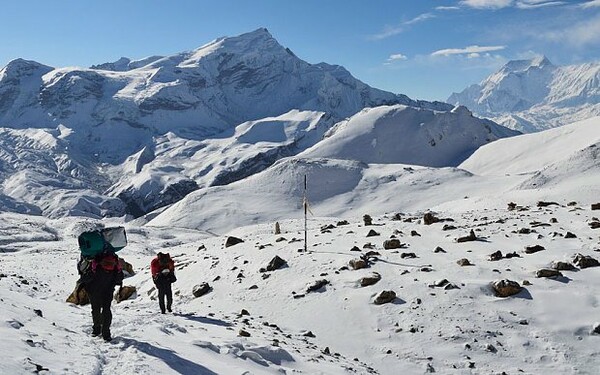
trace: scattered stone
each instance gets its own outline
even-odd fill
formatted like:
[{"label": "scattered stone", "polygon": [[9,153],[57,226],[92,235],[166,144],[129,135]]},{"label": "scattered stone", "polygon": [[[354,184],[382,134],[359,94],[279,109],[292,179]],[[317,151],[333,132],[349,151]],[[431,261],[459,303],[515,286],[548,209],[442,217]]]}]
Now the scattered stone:
[{"label": "scattered stone", "polygon": [[537,207],[546,207],[551,205],[555,205],[559,206],[559,203],[555,202],[551,202],[539,201],[537,203]]},{"label": "scattered stone", "polygon": [[600,203],[596,203],[594,204],[591,205],[591,210],[600,210]]},{"label": "scattered stone", "polygon": [[130,299],[133,295],[134,298],[137,292],[137,288],[134,286],[124,286],[120,288],[119,289],[115,296],[115,300],[119,303],[126,300]]},{"label": "scattered stone", "polygon": [[423,267],[419,269],[421,270],[419,271],[424,272],[431,272],[434,270],[430,267]]},{"label": "scattered stone", "polygon": [[531,282],[527,281],[529,280],[525,280],[522,282],[523,286],[530,286],[532,285]]},{"label": "scattered stone", "polygon": [[403,246],[403,244],[397,239],[391,239],[383,242],[383,245],[384,249],[388,250],[389,249],[393,249],[402,248]]},{"label": "scattered stone", "polygon": [[287,265],[287,262],[283,259],[278,256],[275,256],[269,263],[266,267],[267,268],[262,268],[261,267],[260,272],[274,271],[283,267]]},{"label": "scattered stone", "polygon": [[388,290],[390,291],[383,291],[379,293],[376,297],[374,301],[374,304],[379,305],[392,302],[396,299],[396,294],[394,291]]},{"label": "scattered stone", "polygon": [[562,275],[558,270],[545,268],[546,269],[541,269],[537,271],[536,272],[535,274],[537,278],[554,278],[562,276]]},{"label": "scattered stone", "polygon": [[363,249],[374,249],[375,247],[376,246],[369,242],[363,245]]},{"label": "scattered stone", "polygon": [[505,255],[505,258],[508,259],[517,257],[520,258],[521,256],[515,252],[511,253],[509,253]]},{"label": "scattered stone", "polygon": [[302,332],[302,336],[307,337],[314,338],[316,337],[312,331],[307,331],[303,333]]},{"label": "scattered stone", "polygon": [[335,225],[331,224],[323,226],[320,229],[322,233],[327,232],[325,231],[330,231],[332,229],[336,228]]},{"label": "scattered stone", "polygon": [[366,214],[363,217],[364,224],[365,226],[369,226],[372,225],[372,217],[370,215]]},{"label": "scattered stone", "polygon": [[336,225],[339,226],[349,225],[349,222],[345,220],[341,220],[343,221],[338,221]]},{"label": "scattered stone", "polygon": [[491,261],[497,261],[502,259],[503,258],[502,254],[500,250],[497,251],[489,255],[488,260]]},{"label": "scattered stone", "polygon": [[429,287],[443,287],[450,283],[449,282],[447,279],[443,279],[436,281]]},{"label": "scattered stone", "polygon": [[374,230],[372,229],[371,229],[366,236],[366,237],[379,236],[380,234]]},{"label": "scattered stone", "polygon": [[79,288],[79,285],[76,285],[75,289],[73,291],[70,295],[66,300],[66,302],[71,303],[82,306],[87,304],[90,303],[87,293],[83,287]]},{"label": "scattered stone", "polygon": [[413,230],[412,229],[410,235],[412,236],[416,236],[420,237],[421,236],[417,231]]},{"label": "scattered stone", "polygon": [[525,249],[525,253],[528,254],[532,254],[546,249],[543,246],[539,245],[535,245],[533,246],[526,246]]},{"label": "scattered stone", "polygon": [[531,229],[527,228],[522,228],[517,231],[517,234],[529,234],[531,233]]},{"label": "scattered stone", "polygon": [[578,253],[573,258],[573,264],[574,264],[581,269],[600,266],[600,262],[594,258],[590,256],[588,256]]},{"label": "scattered stone", "polygon": [[515,210],[517,208],[517,204],[513,202],[509,202],[511,203],[508,203],[508,210],[511,211]]},{"label": "scattered stone", "polygon": [[438,248],[437,246],[434,250],[434,253],[446,253],[446,251],[442,248],[438,246]]},{"label": "scattered stone", "polygon": [[457,264],[460,266],[469,266],[473,265],[468,259],[464,258],[457,260]]},{"label": "scattered stone", "polygon": [[255,284],[253,285],[248,288],[249,290],[253,290],[258,289],[258,286]]},{"label": "scattered stone", "polygon": [[308,286],[306,290],[306,293],[309,293],[317,291],[325,286],[329,284],[329,281],[325,279],[321,279],[315,281]]},{"label": "scattered stone", "polygon": [[281,230],[279,222],[276,222],[275,225],[275,229],[274,233],[275,235],[279,235],[281,234]]},{"label": "scattered stone", "polygon": [[576,238],[578,237],[573,233],[571,232],[567,232],[564,237],[565,239]]},{"label": "scattered stone", "polygon": [[548,221],[551,223],[558,223],[558,220],[556,218],[552,218]]},{"label": "scattered stone", "polygon": [[440,221],[440,219],[436,217],[430,212],[429,212],[425,214],[423,218],[423,224],[426,225],[430,225],[434,223],[436,223]]},{"label": "scattered stone", "polygon": [[491,344],[487,344],[486,349],[486,351],[493,353],[496,353],[497,351],[497,349]]},{"label": "scattered stone", "polygon": [[360,248],[356,247],[358,246],[353,246],[350,250],[350,251],[359,252],[361,251]]},{"label": "scattered stone", "polygon": [[417,258],[417,255],[415,253],[411,252],[409,253],[401,253],[401,257],[402,259],[407,258],[411,259],[413,258]]},{"label": "scattered stone", "polygon": [[238,333],[238,336],[243,337],[250,337],[251,335],[250,333],[242,329],[240,329]]},{"label": "scattered stone", "polygon": [[37,316],[42,317],[43,317],[43,313],[42,310],[38,309],[34,309],[33,311]]},{"label": "scattered stone", "polygon": [[193,292],[192,290],[193,296],[197,298],[202,296],[210,292],[212,289],[208,283],[205,282],[200,284],[193,287]]},{"label": "scattered stone", "polygon": [[330,355],[331,353],[329,347],[327,347],[321,352],[326,355]]},{"label": "scattered stone", "polygon": [[468,236],[461,237],[457,238],[457,242],[459,243],[472,241],[476,241],[477,239],[477,238],[473,230],[470,230],[470,232]]},{"label": "scattered stone", "polygon": [[521,319],[523,320],[519,320],[518,323],[521,325],[527,325],[529,324],[527,320],[525,319]]},{"label": "scattered stone", "polygon": [[572,271],[576,270],[576,267],[572,264],[569,262],[555,261],[551,263],[551,268],[560,271]]},{"label": "scattered stone", "polygon": [[520,292],[522,288],[517,282],[506,279],[496,281],[492,283],[492,287],[497,297],[508,297],[516,294]]},{"label": "scattered stone", "polygon": [[365,260],[361,258],[356,258],[358,259],[353,259],[349,261],[349,265],[352,269],[356,270],[360,269],[365,268],[369,265],[367,263]]},{"label": "scattered stone", "polygon": [[364,257],[367,259],[382,255],[379,252],[375,251],[369,251],[365,253]]},{"label": "scattered stone", "polygon": [[280,237],[276,239],[275,242],[281,242],[286,241],[288,240],[284,237]]},{"label": "scattered stone", "polygon": [[226,248],[232,246],[245,242],[241,239],[236,237],[230,236],[226,239],[225,246]]},{"label": "scattered stone", "polygon": [[444,231],[453,230],[458,229],[455,226],[447,224],[445,224],[442,229]]},{"label": "scattered stone", "polygon": [[360,286],[363,287],[369,286],[375,284],[381,280],[381,276],[379,273],[373,272],[371,275],[363,277],[359,281]]},{"label": "scattered stone", "polygon": [[592,334],[600,335],[600,323],[596,323],[596,325],[595,323],[592,329]]}]

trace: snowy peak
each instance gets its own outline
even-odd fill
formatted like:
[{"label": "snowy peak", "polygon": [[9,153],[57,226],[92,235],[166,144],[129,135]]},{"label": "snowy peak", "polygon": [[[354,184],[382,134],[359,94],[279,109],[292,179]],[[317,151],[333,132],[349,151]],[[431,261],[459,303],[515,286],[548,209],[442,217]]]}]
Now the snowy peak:
[{"label": "snowy peak", "polygon": [[39,63],[34,61],[19,58],[11,61],[3,68],[0,71],[0,84],[4,84],[9,80],[17,80],[21,78],[30,76],[35,75],[42,75],[52,70],[53,68]]},{"label": "snowy peak", "polygon": [[542,55],[528,60],[512,60],[506,63],[499,71],[507,73],[510,72],[518,72],[525,71],[531,68],[541,68],[539,69],[548,68],[553,68],[554,66],[547,58],[546,56]]},{"label": "snowy peak", "polygon": [[530,60],[519,60],[511,61],[477,85],[473,85],[459,93],[453,93],[448,99],[449,103],[465,105],[478,115],[491,118],[501,124],[516,129],[530,132],[564,125],[600,114],[600,63],[590,63],[568,66],[555,66],[543,55]]}]

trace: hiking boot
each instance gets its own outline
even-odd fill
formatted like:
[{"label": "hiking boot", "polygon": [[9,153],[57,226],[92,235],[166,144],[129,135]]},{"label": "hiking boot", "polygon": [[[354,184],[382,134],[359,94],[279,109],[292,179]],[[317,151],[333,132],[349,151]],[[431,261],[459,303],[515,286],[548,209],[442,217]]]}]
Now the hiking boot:
[{"label": "hiking boot", "polygon": [[107,342],[108,342],[112,341],[112,337],[110,335],[107,335],[103,336],[103,339]]},{"label": "hiking boot", "polygon": [[172,310],[169,306],[167,309],[168,312],[172,312]]},{"label": "hiking boot", "polygon": [[101,334],[101,330],[100,328],[96,328],[94,327],[91,334],[94,337],[96,337],[100,335]]}]

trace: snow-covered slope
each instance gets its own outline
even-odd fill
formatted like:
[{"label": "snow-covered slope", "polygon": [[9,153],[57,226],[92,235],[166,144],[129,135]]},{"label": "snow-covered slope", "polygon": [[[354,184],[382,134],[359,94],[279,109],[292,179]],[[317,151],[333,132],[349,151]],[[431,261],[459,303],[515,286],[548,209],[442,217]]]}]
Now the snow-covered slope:
[{"label": "snow-covered slope", "polygon": [[436,167],[457,166],[481,146],[501,138],[513,136],[519,133],[500,126],[490,121],[476,118],[464,107],[457,107],[447,113],[398,105],[388,107],[384,106],[364,110],[347,120],[338,124],[327,133],[325,139],[300,155],[306,157],[321,157],[362,161],[366,163],[399,163]]},{"label": "snow-covered slope", "polygon": [[[215,187],[193,193],[152,219],[148,225],[181,227],[209,230],[219,233],[235,227],[268,221],[298,217],[302,212],[303,177],[308,176],[308,197],[315,212],[323,216],[357,215],[364,211],[379,214],[392,211],[419,210],[441,207],[445,209],[460,208],[467,201],[482,207],[503,207],[509,200],[530,199],[534,196],[541,200],[563,200],[578,194],[586,200],[592,200],[600,191],[597,181],[600,177],[595,149],[600,141],[598,118],[556,129],[499,140],[481,148],[468,159],[459,165],[460,169],[420,167],[391,163],[387,164],[367,163],[359,161],[310,157],[313,150],[318,150],[319,145],[293,158],[283,159],[262,173],[223,187]],[[360,155],[360,146],[354,151]]]},{"label": "snow-covered slope", "polygon": [[[356,79],[343,67],[325,64],[308,64],[278,43],[265,28],[235,37],[218,39],[195,50],[164,57],[155,56],[133,61],[127,58],[86,69],[73,67],[56,69],[19,58],[0,70],[0,127],[25,131],[18,137],[29,138],[31,158],[16,156],[23,170],[26,166],[38,172],[2,173],[3,201],[13,210],[35,205],[34,210],[50,216],[81,213],[89,216],[133,214],[137,216],[180,199],[191,191],[205,186],[226,184],[266,168],[279,158],[292,155],[314,145],[329,126],[367,107],[391,104],[401,104],[444,111],[453,108],[447,104],[426,102],[372,88]],[[28,129],[37,129],[51,137],[58,147],[38,147],[37,139]],[[22,147],[7,130],[0,141],[9,154]],[[54,163],[78,165],[73,167],[55,167]],[[36,166],[35,158],[49,161]],[[52,196],[52,204],[41,197]],[[3,161],[14,164],[14,157]],[[61,193],[52,193],[57,186]]]},{"label": "snow-covered slope", "polygon": [[590,63],[568,66],[555,66],[544,56],[529,60],[510,61],[506,65],[477,85],[472,85],[460,93],[453,93],[448,99],[448,103],[465,105],[478,115],[488,117],[501,124],[511,128],[527,132],[532,132],[564,125],[591,117],[600,115],[600,63]]},{"label": "snow-covered slope", "polygon": [[[600,266],[563,272],[556,278],[537,278],[535,272],[557,261],[571,262],[576,253],[600,259],[597,230],[587,225],[597,213],[577,193],[570,197],[580,203],[574,206],[554,205],[544,208],[530,207],[530,200],[519,200],[524,209],[478,208],[465,201],[460,209],[435,213],[443,222],[424,226],[422,211],[373,217],[373,226],[363,226],[362,214],[340,218],[311,218],[308,224],[308,252],[301,252],[304,225],[301,220],[280,221],[281,234],[274,234],[274,222],[242,228],[229,232],[246,242],[224,249],[226,237],[177,228],[127,227],[130,244],[118,254],[133,265],[136,274],[123,282],[138,289],[131,299],[113,304],[112,343],[91,337],[90,306],[75,306],[64,302],[76,284],[77,234],[94,223],[68,218],[59,220],[0,213],[0,296],[1,374],[47,373],[144,375],[149,374],[418,374],[429,373],[452,374],[594,374],[600,366],[600,341],[599,310]],[[177,264],[173,314],[160,315],[149,270],[150,261],[158,251],[169,251]],[[489,283],[504,279],[515,281],[524,289],[510,298],[495,297]],[[286,267],[272,271],[260,272],[276,255],[286,261]],[[191,290],[202,282],[210,283],[210,293],[195,299]],[[395,299],[379,306],[373,302],[382,291],[394,291]],[[361,256],[369,259],[368,268],[353,270],[348,262]],[[396,237],[403,247],[384,250],[384,241]],[[460,243],[455,240],[472,230],[478,241]],[[498,251],[514,257],[491,261],[490,255]],[[542,245],[542,251],[527,255],[525,246]],[[374,285],[360,286],[366,276],[376,281]],[[460,267],[456,261],[465,258],[472,265]],[[379,235],[366,237],[371,229]]]}]

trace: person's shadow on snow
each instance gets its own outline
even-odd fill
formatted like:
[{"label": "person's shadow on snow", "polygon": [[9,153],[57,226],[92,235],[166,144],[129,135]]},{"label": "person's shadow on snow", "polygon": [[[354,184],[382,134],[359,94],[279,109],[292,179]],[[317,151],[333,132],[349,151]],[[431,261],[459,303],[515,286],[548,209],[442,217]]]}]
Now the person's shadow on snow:
[{"label": "person's shadow on snow", "polygon": [[178,313],[174,313],[173,315],[204,324],[208,324],[226,327],[232,326],[232,324],[228,322],[222,320],[210,318],[209,317],[199,316],[191,313],[183,314]]},{"label": "person's shadow on snow", "polygon": [[181,374],[217,375],[217,373],[199,364],[181,357],[171,350],[158,347],[145,342],[141,342],[131,338],[115,337],[114,341],[125,344],[124,348],[132,347],[139,351],[162,360],[166,364],[175,371]]}]

